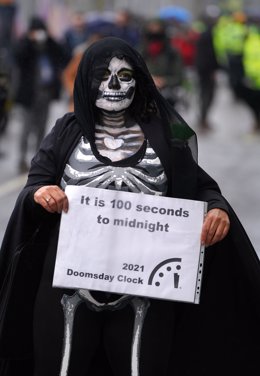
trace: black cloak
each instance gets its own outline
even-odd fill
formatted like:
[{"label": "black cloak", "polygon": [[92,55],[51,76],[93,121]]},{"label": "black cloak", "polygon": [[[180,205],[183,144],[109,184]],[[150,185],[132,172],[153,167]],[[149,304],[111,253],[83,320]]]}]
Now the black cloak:
[{"label": "black cloak", "polygon": [[[59,184],[68,158],[82,135],[86,136],[92,144],[93,152],[103,163],[109,163],[108,159],[100,156],[94,145],[94,134],[95,112],[93,103],[102,71],[113,56],[124,56],[133,65],[138,83],[137,96],[139,100],[132,105],[133,113],[158,156],[165,170],[169,184],[168,196],[207,201],[209,209],[216,207],[222,208],[229,213],[231,228],[225,239],[206,250],[200,305],[175,302],[176,322],[175,332],[171,333],[173,340],[171,361],[169,365],[169,375],[176,376],[259,375],[260,333],[260,264],[259,259],[242,225],[231,207],[222,195],[216,182],[196,164],[196,138],[194,133],[180,117],[169,106],[156,89],[140,55],[124,42],[115,38],[106,38],[92,45],[86,52],[79,68],[75,86],[75,114],[67,114],[57,122],[51,132],[43,141],[39,151],[33,159],[27,182],[19,196],[7,227],[0,255],[0,375],[12,376],[22,372],[23,368],[28,376],[32,375],[32,323],[34,300],[39,282],[46,249],[51,244],[55,253],[60,215],[48,213],[33,201],[33,194],[42,185]],[[100,70],[100,74],[92,70]]]}]

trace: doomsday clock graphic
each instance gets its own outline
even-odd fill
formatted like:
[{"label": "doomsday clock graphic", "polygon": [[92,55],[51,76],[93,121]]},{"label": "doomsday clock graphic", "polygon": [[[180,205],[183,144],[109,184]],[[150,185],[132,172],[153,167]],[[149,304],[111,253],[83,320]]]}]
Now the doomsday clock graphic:
[{"label": "doomsday clock graphic", "polygon": [[179,286],[180,275],[179,272],[181,269],[181,263],[182,259],[180,258],[170,258],[161,262],[154,268],[149,277],[148,281],[148,285],[153,285],[157,287],[159,287],[165,283],[172,283],[173,288],[178,288]]}]

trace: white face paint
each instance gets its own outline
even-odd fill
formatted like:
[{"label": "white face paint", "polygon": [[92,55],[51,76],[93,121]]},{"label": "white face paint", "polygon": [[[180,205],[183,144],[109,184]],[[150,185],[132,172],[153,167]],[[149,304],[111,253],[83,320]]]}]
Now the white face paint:
[{"label": "white face paint", "polygon": [[113,57],[110,62],[106,72],[100,85],[98,95],[95,103],[98,108],[103,109],[109,111],[120,111],[129,107],[132,102],[134,97],[136,81],[133,77],[133,70],[130,64],[129,64],[123,59],[118,59],[117,57]]}]

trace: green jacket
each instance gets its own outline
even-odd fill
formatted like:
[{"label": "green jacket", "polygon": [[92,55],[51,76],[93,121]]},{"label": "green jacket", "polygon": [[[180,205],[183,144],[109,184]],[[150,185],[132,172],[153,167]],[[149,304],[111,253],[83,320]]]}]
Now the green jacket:
[{"label": "green jacket", "polygon": [[244,45],[243,56],[243,63],[245,75],[245,79],[246,85],[254,89],[260,90],[260,34],[256,29],[251,29],[251,30],[246,40]]}]

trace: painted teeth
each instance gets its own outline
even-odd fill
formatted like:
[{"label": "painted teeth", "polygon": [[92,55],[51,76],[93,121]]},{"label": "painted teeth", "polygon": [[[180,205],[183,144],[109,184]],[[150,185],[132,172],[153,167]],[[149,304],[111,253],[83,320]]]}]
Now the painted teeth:
[{"label": "painted teeth", "polygon": [[120,101],[125,99],[126,98],[125,94],[108,94],[104,93],[103,98],[104,98],[110,101]]},{"label": "painted teeth", "polygon": [[103,97],[125,97],[125,93],[119,92],[120,93],[116,93],[104,92]]},{"label": "painted teeth", "polygon": [[123,99],[125,98],[119,97],[115,98],[117,97],[108,97],[106,98],[110,101],[121,101]]}]

